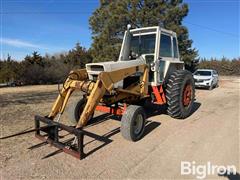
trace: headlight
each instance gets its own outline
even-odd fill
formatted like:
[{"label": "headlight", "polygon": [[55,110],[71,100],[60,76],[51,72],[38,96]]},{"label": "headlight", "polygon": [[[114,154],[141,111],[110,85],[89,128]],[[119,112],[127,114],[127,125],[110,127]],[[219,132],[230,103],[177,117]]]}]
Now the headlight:
[{"label": "headlight", "polygon": [[150,65],[151,67],[151,71],[155,71],[155,63],[153,61]]}]

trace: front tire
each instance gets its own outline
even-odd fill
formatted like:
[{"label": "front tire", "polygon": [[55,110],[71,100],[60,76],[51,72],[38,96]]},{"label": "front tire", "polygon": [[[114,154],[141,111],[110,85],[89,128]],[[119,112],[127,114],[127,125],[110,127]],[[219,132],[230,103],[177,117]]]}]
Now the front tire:
[{"label": "front tire", "polygon": [[167,113],[172,117],[178,119],[183,119],[187,117],[191,114],[193,108],[193,104],[195,96],[195,89],[194,80],[191,73],[189,71],[185,70],[177,70],[171,74],[169,79],[168,79],[166,91],[167,105]]},{"label": "front tire", "polygon": [[132,141],[136,141],[140,140],[144,132],[146,119],[146,115],[144,110],[143,107],[134,105],[129,105],[127,108],[127,109],[123,115],[121,121],[121,133],[123,137],[127,140]]}]

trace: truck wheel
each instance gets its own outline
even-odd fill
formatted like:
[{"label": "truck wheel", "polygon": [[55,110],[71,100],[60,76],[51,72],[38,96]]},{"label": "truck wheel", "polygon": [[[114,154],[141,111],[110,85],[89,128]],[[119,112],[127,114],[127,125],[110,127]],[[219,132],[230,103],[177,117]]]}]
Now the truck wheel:
[{"label": "truck wheel", "polygon": [[211,82],[211,84],[208,89],[211,90],[213,89],[213,82]]},{"label": "truck wheel", "polygon": [[[67,110],[67,115],[69,120],[71,124],[76,125],[77,125],[77,124],[82,113],[86,104],[87,100],[86,98],[83,98],[78,101],[73,102],[75,103],[70,104],[70,105]],[[93,118],[93,114],[92,114],[89,119],[88,121],[89,123],[92,119]]]},{"label": "truck wheel", "polygon": [[171,117],[179,119],[183,119],[187,117],[191,114],[193,106],[193,104],[195,96],[195,88],[194,81],[192,75],[189,71],[185,70],[177,70],[171,74],[169,79],[168,80],[166,90],[167,106],[167,112]]},{"label": "truck wheel", "polygon": [[140,106],[133,105],[129,105],[126,110],[122,117],[121,122],[121,133],[124,138],[130,141],[138,141],[142,137],[145,127],[146,115],[144,109]]}]

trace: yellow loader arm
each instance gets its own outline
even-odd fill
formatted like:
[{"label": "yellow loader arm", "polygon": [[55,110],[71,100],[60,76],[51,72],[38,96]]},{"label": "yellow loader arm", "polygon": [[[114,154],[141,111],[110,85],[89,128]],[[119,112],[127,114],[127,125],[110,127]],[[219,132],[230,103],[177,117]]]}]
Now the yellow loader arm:
[{"label": "yellow loader arm", "polygon": [[143,65],[135,66],[128,68],[123,69],[110,72],[101,72],[98,76],[97,82],[93,82],[89,80],[86,70],[84,69],[77,70],[70,72],[69,76],[64,83],[63,88],[60,93],[54,104],[50,113],[48,117],[52,119],[59,113],[60,116],[63,113],[67,103],[70,96],[74,90],[80,90],[88,94],[87,98],[87,102],[76,126],[76,128],[80,128],[86,125],[87,121],[106,92],[107,90],[110,94],[114,88],[114,83],[118,82],[129,76],[134,74],[137,72],[142,72],[141,81],[140,85],[137,85],[129,90],[121,89],[116,89],[116,91],[121,92],[127,94],[134,94],[140,96],[146,96],[148,92],[148,68],[145,64]]}]

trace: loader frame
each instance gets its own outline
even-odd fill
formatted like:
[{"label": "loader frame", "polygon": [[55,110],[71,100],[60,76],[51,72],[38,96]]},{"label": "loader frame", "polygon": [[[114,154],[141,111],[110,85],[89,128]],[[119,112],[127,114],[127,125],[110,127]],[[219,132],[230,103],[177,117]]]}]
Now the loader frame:
[{"label": "loader frame", "polygon": [[[166,99],[163,90],[162,86],[152,86],[152,89],[148,84],[148,73],[149,69],[147,64],[141,65],[110,72],[101,72],[98,76],[97,82],[94,82],[89,80],[85,69],[82,69],[71,71],[62,88],[48,116],[44,117],[39,116],[35,116],[35,129],[37,129],[35,136],[39,139],[50,144],[75,157],[81,159],[85,157],[84,148],[84,136],[88,136],[95,139],[106,142],[111,141],[108,139],[104,139],[100,136],[82,129],[86,125],[91,113],[96,110],[120,116],[123,115],[126,110],[128,105],[150,97],[149,90],[155,96],[156,101],[154,103],[162,105],[166,103]],[[76,126],[72,127],[59,123],[60,118],[65,109],[70,96],[75,90],[80,90],[86,93],[83,97],[87,98],[87,102]],[[119,81],[140,72],[140,82],[131,84],[126,88],[114,88],[114,83]],[[76,142],[74,146],[59,141],[59,131],[63,131],[62,130],[74,135]],[[58,113],[59,115],[56,120],[54,120]],[[44,127],[40,125],[44,123]]]},{"label": "loader frame", "polygon": [[[59,121],[60,117],[64,111],[70,96],[74,90],[80,90],[86,92],[85,97],[87,98],[87,102],[82,113],[78,122],[76,128],[80,128],[86,125],[88,119],[95,109],[102,110],[106,111],[108,109],[101,106],[97,106],[101,103],[110,108],[109,112],[113,112],[116,110],[117,114],[123,114],[119,112],[124,112],[116,105],[120,102],[124,102],[126,104],[130,104],[134,102],[144,98],[149,97],[148,90],[148,66],[144,64],[143,65],[135,66],[123,69],[110,72],[101,72],[98,76],[97,82],[89,81],[86,70],[84,69],[73,71],[69,74],[69,76],[63,85],[63,88],[54,104],[50,113],[48,116],[49,119],[54,119],[58,113],[59,115],[57,121]],[[137,73],[141,73],[140,78],[140,82],[137,84],[133,84],[124,89],[122,88],[114,88],[114,83],[120,81],[129,76],[136,74]],[[107,92],[111,96],[105,96]],[[115,104],[115,108],[110,107]]]}]

